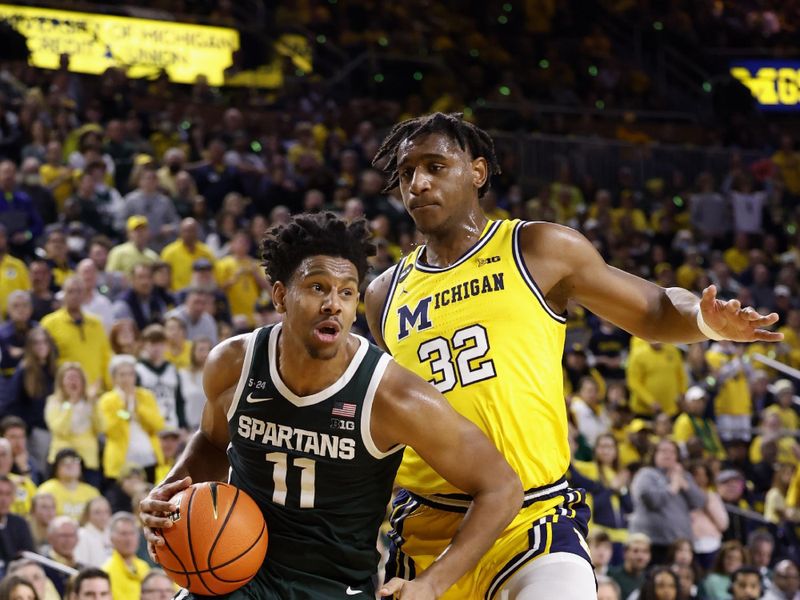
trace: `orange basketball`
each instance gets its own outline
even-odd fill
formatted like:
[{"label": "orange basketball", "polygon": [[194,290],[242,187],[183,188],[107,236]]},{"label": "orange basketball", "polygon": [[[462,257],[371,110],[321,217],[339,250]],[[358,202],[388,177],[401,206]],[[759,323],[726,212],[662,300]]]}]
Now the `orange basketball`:
[{"label": "orange basketball", "polygon": [[268,540],[267,527],[260,509],[251,497],[236,487],[222,482],[197,483],[178,494],[173,500],[179,503],[179,509],[171,516],[174,526],[161,532],[166,544],[155,549],[159,564],[175,583],[193,593],[214,596],[230,593],[250,581],[262,565],[266,553]]}]

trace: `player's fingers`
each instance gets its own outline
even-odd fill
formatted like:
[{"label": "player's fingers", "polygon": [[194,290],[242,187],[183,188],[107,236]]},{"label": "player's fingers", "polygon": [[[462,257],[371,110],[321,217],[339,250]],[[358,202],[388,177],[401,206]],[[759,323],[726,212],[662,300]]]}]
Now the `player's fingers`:
[{"label": "player's fingers", "polygon": [[769,331],[761,329],[756,329],[754,332],[755,341],[775,342],[782,341],[784,337],[783,333]]},{"label": "player's fingers", "polygon": [[707,311],[712,309],[714,305],[716,298],[716,288],[714,285],[710,285],[703,290],[700,302],[700,306],[701,310]]},{"label": "player's fingers", "polygon": [[182,479],[162,486],[153,492],[152,496],[162,499],[170,499],[180,491],[191,486],[192,482],[191,477],[186,477]]},{"label": "player's fingers", "polygon": [[153,546],[153,551],[155,550],[155,546],[164,546],[164,538],[157,534],[157,530],[147,526],[146,525],[143,529],[144,536],[149,546]]},{"label": "player's fingers", "polygon": [[158,559],[156,553],[156,549],[154,543],[148,541],[147,546],[147,550],[149,555],[151,559],[154,563],[158,564]]},{"label": "player's fingers", "polygon": [[160,529],[171,528],[173,525],[173,521],[168,518],[159,517],[152,514],[140,513],[140,518],[144,526],[153,529]]},{"label": "player's fingers", "polygon": [[143,514],[150,515],[167,515],[176,510],[176,506],[168,501],[159,500],[149,497],[144,499],[140,503],[140,510]]},{"label": "player's fingers", "polygon": [[741,308],[741,304],[737,299],[733,299],[724,304],[724,309],[731,314],[736,314]]},{"label": "player's fingers", "polygon": [[399,578],[395,577],[388,582],[381,588],[380,593],[381,596],[385,596],[397,593],[401,590],[406,582],[406,580]]},{"label": "player's fingers", "polygon": [[751,327],[756,328],[762,328],[770,326],[777,322],[778,319],[776,315],[775,317],[769,316],[763,317],[759,316],[757,319],[751,320],[748,323]]}]

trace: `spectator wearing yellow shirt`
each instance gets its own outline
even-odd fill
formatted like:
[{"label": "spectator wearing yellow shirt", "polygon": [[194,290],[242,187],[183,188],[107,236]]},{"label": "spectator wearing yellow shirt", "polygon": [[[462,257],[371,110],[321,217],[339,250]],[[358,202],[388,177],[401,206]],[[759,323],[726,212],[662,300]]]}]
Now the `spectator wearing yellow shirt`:
[{"label": "spectator wearing yellow shirt", "polygon": [[74,265],[69,258],[65,231],[59,227],[55,227],[46,232],[46,239],[44,247],[46,254],[45,258],[51,269],[53,281],[57,287],[62,287],[67,278],[74,275]]},{"label": "spectator wearing yellow shirt", "polygon": [[796,368],[800,367],[800,309],[791,309],[787,315],[785,324],[777,330],[784,335],[783,344],[788,347],[789,357],[789,362],[792,367]]},{"label": "spectator wearing yellow shirt", "polygon": [[190,367],[191,355],[191,343],[187,339],[187,327],[183,320],[174,316],[167,319],[164,326],[166,337],[166,349],[164,355],[167,361],[173,364],[178,370]]},{"label": "spectator wearing yellow shirt", "polygon": [[772,390],[777,402],[765,409],[765,413],[776,413],[780,418],[782,427],[789,432],[796,432],[800,427],[800,418],[797,412],[794,408],[794,393],[795,391],[793,383],[787,379],[779,379],[773,386]]},{"label": "spectator wearing yellow shirt", "polygon": [[27,516],[30,510],[31,500],[36,492],[36,486],[28,476],[11,473],[13,462],[11,443],[7,439],[0,437],[0,477],[6,477],[14,483],[15,487],[15,496],[10,509],[12,513],[22,516]]},{"label": "spectator wearing yellow shirt", "polygon": [[800,153],[796,150],[793,138],[788,135],[782,135],[780,148],[772,157],[772,162],[779,168],[786,190],[791,194],[796,197],[800,196]]},{"label": "spectator wearing yellow shirt", "polygon": [[774,442],[777,446],[777,463],[797,464],[800,459],[800,446],[791,433],[783,429],[780,417],[775,413],[766,413],[762,416],[760,434],[754,437],[749,447],[749,458],[752,465],[762,462],[764,454],[763,447],[766,442]]},{"label": "spectator wearing yellow shirt", "polygon": [[745,271],[750,265],[749,248],[749,238],[747,233],[740,232],[735,235],[734,245],[723,253],[723,259],[735,275],[739,275]]},{"label": "spectator wearing yellow shirt", "polygon": [[129,278],[135,266],[141,264],[153,264],[159,260],[159,255],[147,246],[150,238],[148,219],[142,215],[132,215],[127,220],[126,225],[128,241],[112,248],[109,253],[106,268],[106,272],[119,272]]},{"label": "spectator wearing yellow shirt", "polygon": [[66,362],[61,365],[56,373],[54,393],[48,398],[45,410],[45,419],[52,436],[48,462],[53,463],[59,452],[68,448],[74,450],[82,459],[86,481],[98,488],[102,482],[99,466],[99,443],[98,438],[102,431],[102,427],[96,402],[87,396],[87,386],[86,377],[79,363],[75,362]]},{"label": "spectator wearing yellow shirt", "polygon": [[161,254],[161,259],[171,267],[172,273],[172,291],[180,290],[190,285],[192,274],[192,267],[194,262],[199,259],[204,258],[213,264],[215,259],[213,251],[204,243],[199,240],[199,225],[194,218],[189,217],[181,220],[178,239],[164,247]]},{"label": "spectator wearing yellow shirt", "polygon": [[56,501],[56,515],[65,515],[77,520],[81,518],[86,505],[90,500],[100,495],[97,488],[81,481],[82,471],[80,454],[70,448],[64,448],[57,453],[53,464],[53,477],[38,487],[37,494],[47,493],[52,494]]},{"label": "spectator wearing yellow shirt", "polygon": [[20,290],[25,291],[30,290],[31,285],[28,270],[24,262],[8,254],[8,238],[6,229],[4,225],[0,224],[0,321],[5,320],[7,297],[14,291]]},{"label": "spectator wearing yellow shirt", "polygon": [[627,372],[627,383],[631,393],[631,408],[636,415],[651,416],[658,412],[664,412],[673,417],[678,411],[678,403],[688,386],[686,373],[684,369],[680,351],[674,345],[658,343],[640,343],[632,346]]},{"label": "spectator wearing yellow shirt", "polygon": [[156,466],[164,461],[157,435],[164,427],[164,418],[161,413],[154,395],[149,391],[136,385],[136,358],[129,355],[117,355],[111,360],[109,368],[114,386],[113,390],[105,393],[99,400],[99,408],[106,436],[106,444],[103,454],[103,468],[105,476],[111,479],[117,479],[126,464],[137,465],[145,469],[149,481],[154,482]]},{"label": "spectator wearing yellow shirt", "polygon": [[634,231],[641,232],[647,231],[648,227],[648,222],[643,210],[635,206],[636,199],[633,193],[629,189],[622,192],[620,199],[620,208],[612,210],[612,218],[614,230],[618,234],[624,232]]},{"label": "spectator wearing yellow shirt", "polygon": [[73,172],[71,168],[65,165],[63,157],[63,151],[61,143],[57,141],[52,141],[47,144],[45,155],[45,163],[41,165],[39,172],[42,185],[48,188],[51,192],[56,202],[58,212],[62,213],[65,201],[70,197],[73,192]]},{"label": "spectator wearing yellow shirt", "polygon": [[78,362],[85,372],[89,386],[89,396],[95,395],[110,383],[107,370],[111,354],[110,345],[102,323],[98,318],[83,312],[82,303],[84,292],[84,285],[78,277],[69,277],[64,284],[64,307],[42,318],[41,325],[52,337],[58,350],[60,363],[71,361]]},{"label": "spectator wearing yellow shirt", "polygon": [[684,412],[677,417],[673,429],[673,438],[676,442],[684,444],[696,438],[702,445],[705,456],[709,458],[714,457],[722,459],[726,457],[724,446],[719,438],[714,421],[704,416],[707,402],[707,393],[701,386],[691,386],[684,396]]},{"label": "spectator wearing yellow shirt", "polygon": [[112,555],[104,564],[102,568],[110,576],[112,595],[115,600],[140,600],[141,583],[151,568],[149,564],[136,556],[140,536],[138,523],[136,518],[133,514],[126,512],[118,512],[113,515],[110,523],[111,541],[113,549]]},{"label": "spectator wearing yellow shirt", "polygon": [[232,316],[241,315],[246,316],[249,324],[253,325],[253,316],[255,305],[261,293],[268,285],[264,272],[257,261],[249,255],[251,244],[251,238],[247,232],[239,231],[233,237],[230,243],[230,255],[220,259],[215,265],[215,274],[218,284],[227,296]]},{"label": "spectator wearing yellow shirt", "polygon": [[754,375],[754,370],[744,353],[747,345],[724,341],[713,345],[706,353],[706,359],[717,382],[718,388],[715,400],[715,411],[718,430],[721,439],[725,442],[736,440],[748,442],[751,438],[752,399],[750,390],[749,381]]},{"label": "spectator wearing yellow shirt", "polygon": [[696,289],[698,280],[703,276],[705,272],[701,265],[702,258],[695,247],[691,246],[686,248],[684,252],[684,262],[677,268],[676,275],[676,281],[677,285],[686,289]]}]

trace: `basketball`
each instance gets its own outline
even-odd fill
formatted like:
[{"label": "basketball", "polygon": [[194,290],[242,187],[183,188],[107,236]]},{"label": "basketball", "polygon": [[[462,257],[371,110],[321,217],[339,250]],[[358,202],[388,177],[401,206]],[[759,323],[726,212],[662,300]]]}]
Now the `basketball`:
[{"label": "basketball", "polygon": [[234,486],[219,482],[197,483],[179,493],[173,500],[180,506],[170,517],[174,523],[173,527],[160,531],[166,544],[155,549],[159,564],[176,584],[196,594],[216,596],[232,592],[251,580],[263,563],[268,543],[267,527],[260,509],[249,495]]}]

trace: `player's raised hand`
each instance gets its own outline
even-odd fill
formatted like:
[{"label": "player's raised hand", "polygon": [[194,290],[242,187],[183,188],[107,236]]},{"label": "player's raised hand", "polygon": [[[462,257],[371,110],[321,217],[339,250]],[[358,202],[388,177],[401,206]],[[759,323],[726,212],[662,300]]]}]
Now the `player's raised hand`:
[{"label": "player's raised hand", "polygon": [[379,592],[379,596],[384,597],[393,597],[398,600],[436,600],[437,596],[433,587],[423,581],[413,580],[411,581],[395,577],[381,587]]},{"label": "player's raised hand", "polygon": [[725,301],[717,299],[717,288],[712,285],[704,289],[700,302],[700,309],[702,317],[708,327],[715,331],[719,336],[732,341],[743,342],[763,341],[770,342],[777,342],[783,340],[783,334],[769,331],[764,328],[775,324],[779,318],[776,313],[761,315],[752,307],[742,307],[740,302],[736,299]]},{"label": "player's raised hand", "polygon": [[171,527],[173,523],[168,516],[178,510],[178,506],[170,502],[177,493],[191,486],[192,482],[190,476],[185,478],[155,487],[150,492],[140,503],[140,518],[144,526],[143,530],[148,544],[148,551],[151,557],[155,561],[155,546],[164,546],[164,539],[158,534],[158,530]]}]

